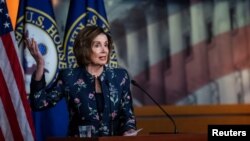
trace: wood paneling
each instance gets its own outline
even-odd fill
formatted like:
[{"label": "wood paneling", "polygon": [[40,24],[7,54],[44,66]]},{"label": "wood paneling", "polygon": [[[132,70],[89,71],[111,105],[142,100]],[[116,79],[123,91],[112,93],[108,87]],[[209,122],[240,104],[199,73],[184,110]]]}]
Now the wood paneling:
[{"label": "wood paneling", "polygon": [[[218,106],[208,105],[202,106],[162,106],[174,119],[176,123],[178,132],[181,133],[207,133],[207,126],[213,124],[250,124],[250,105],[222,105]],[[170,119],[164,115],[164,114],[158,107],[154,106],[146,106],[144,107],[135,107],[135,112],[137,119],[137,124],[138,128],[144,128],[139,134],[144,134],[168,132],[174,132],[174,127]]]}]

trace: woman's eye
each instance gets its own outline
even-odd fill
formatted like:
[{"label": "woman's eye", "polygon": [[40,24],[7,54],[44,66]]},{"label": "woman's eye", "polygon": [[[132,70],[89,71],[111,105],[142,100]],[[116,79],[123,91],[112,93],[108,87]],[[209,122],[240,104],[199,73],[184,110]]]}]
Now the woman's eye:
[{"label": "woman's eye", "polygon": [[99,44],[95,44],[94,47],[99,47],[101,45]]}]

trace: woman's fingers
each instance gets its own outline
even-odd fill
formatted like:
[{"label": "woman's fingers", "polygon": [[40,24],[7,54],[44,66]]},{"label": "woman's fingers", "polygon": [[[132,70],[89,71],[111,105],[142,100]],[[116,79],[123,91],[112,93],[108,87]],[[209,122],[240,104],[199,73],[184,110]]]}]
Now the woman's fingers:
[{"label": "woman's fingers", "polygon": [[27,43],[27,48],[28,48],[30,52],[33,57],[36,56],[37,56],[38,52],[39,52],[37,48],[38,48],[36,43],[34,39],[28,39],[27,41],[28,45]]},{"label": "woman's fingers", "polygon": [[32,38],[31,39],[27,38],[24,40],[26,46],[28,49],[30,53],[36,61],[37,62],[41,62],[39,61],[43,59],[42,55],[39,50],[37,42]]}]

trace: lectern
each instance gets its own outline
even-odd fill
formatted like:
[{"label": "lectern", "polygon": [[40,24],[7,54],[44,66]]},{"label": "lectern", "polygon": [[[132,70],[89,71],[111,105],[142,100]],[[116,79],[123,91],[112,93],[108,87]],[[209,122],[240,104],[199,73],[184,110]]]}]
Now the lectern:
[{"label": "lectern", "polygon": [[180,134],[169,134],[151,135],[143,135],[124,137],[126,136],[117,136],[107,137],[89,138],[84,138],[66,137],[50,137],[45,141],[207,141],[207,134],[201,134],[197,133],[191,134],[182,134],[178,133]]}]

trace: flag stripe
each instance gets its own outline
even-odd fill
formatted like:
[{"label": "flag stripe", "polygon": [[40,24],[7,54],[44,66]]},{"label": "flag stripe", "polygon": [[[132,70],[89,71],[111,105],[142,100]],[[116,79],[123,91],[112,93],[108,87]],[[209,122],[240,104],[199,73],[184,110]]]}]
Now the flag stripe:
[{"label": "flag stripe", "polygon": [[[9,141],[11,141],[15,140],[13,139],[13,135],[10,129],[10,128],[9,124],[8,119],[5,113],[5,110],[0,110],[0,126],[1,124],[0,129],[0,135],[1,133],[0,137],[0,141],[4,141],[6,137]],[[2,103],[1,97],[0,99],[0,109],[5,109],[2,107],[4,107]]]},{"label": "flag stripe", "polygon": [[[3,107],[2,111],[6,113],[7,117],[8,117],[6,122],[9,122],[10,127],[13,134],[14,140],[18,140],[23,141],[23,139],[20,128],[18,125],[17,127],[18,123],[16,113],[12,104],[10,94],[8,90],[8,86],[6,85],[6,81],[3,79],[4,77],[1,70],[0,71],[0,88],[1,90],[0,97],[2,101]],[[7,136],[6,140],[8,138]],[[10,82],[9,79],[8,81]]]},{"label": "flag stripe", "polygon": [[[14,141],[12,131],[11,132],[9,121],[5,111],[4,105],[3,105],[1,97],[0,98],[0,119],[1,131],[2,135],[1,139],[2,137],[1,141],[5,141],[5,139],[10,141]],[[4,92],[6,91],[2,90],[0,91]]]},{"label": "flag stripe", "polygon": [[[14,73],[13,72],[16,82],[21,98],[22,105],[19,107],[22,108],[24,108],[24,112],[23,109],[22,110],[22,112],[17,114],[25,114],[24,116],[22,115],[21,117],[25,117],[24,121],[19,122],[22,123],[24,122],[31,127],[27,128],[26,128],[28,131],[23,132],[23,136],[24,135],[28,133],[32,133],[30,132],[33,131],[32,134],[34,137],[34,129],[32,117],[31,112],[29,105],[25,88],[24,81],[23,72],[19,61],[15,46],[14,47],[15,39],[14,32],[12,31],[11,33],[6,36],[3,36],[2,39],[7,41],[3,43],[9,59],[13,61],[10,61],[11,67]],[[17,98],[17,97],[13,92],[12,99]],[[23,125],[24,128],[27,125]],[[29,130],[30,128],[32,129],[30,130]],[[8,43],[10,44],[5,44]],[[20,97],[18,97],[19,98],[20,100]],[[27,117],[27,121],[26,119]],[[26,101],[28,102],[25,102]],[[33,130],[32,128],[33,127]]]},{"label": "flag stripe", "polygon": [[[4,136],[3,135],[1,127],[0,129],[0,140],[4,140]],[[1,105],[1,100],[0,103]],[[1,106],[0,105],[0,107],[1,107]],[[1,111],[0,110],[0,112],[1,112]],[[0,116],[1,117],[1,114]],[[0,118],[0,119],[1,119],[2,118]],[[1,121],[0,120],[0,122],[1,122]]]},{"label": "flag stripe", "polygon": [[12,141],[18,140],[19,141],[34,141],[34,136],[33,123],[31,117],[31,111],[27,97],[26,91],[24,85],[24,80],[23,73],[17,53],[18,50],[15,38],[14,33],[8,13],[7,7],[5,1],[0,1],[0,8],[1,9],[0,16],[0,20],[2,24],[0,24],[0,85],[0,112],[1,116],[0,117],[1,137],[3,140]]},{"label": "flag stripe", "polygon": [[[31,116],[29,107],[24,86],[23,77],[21,69],[15,48],[13,42],[13,38],[14,36],[12,31],[11,34],[7,34],[0,37],[4,41],[0,44],[5,48],[1,48],[0,52],[0,60],[6,60],[0,64],[4,75],[2,76],[5,80],[6,81],[2,80],[3,82],[1,83],[6,83],[8,89],[4,96],[5,98],[6,94],[8,98],[7,100],[8,102],[7,106],[4,99],[3,101],[3,105],[8,107],[12,106],[13,110],[11,110],[12,115],[7,114],[8,118],[11,122],[10,126],[13,131],[12,124],[12,120],[16,121],[15,124],[15,128],[19,127],[17,128],[21,131],[20,132],[14,131],[13,130],[14,138],[18,137],[19,139],[17,140],[21,140],[20,136],[23,135],[26,139],[24,140],[33,140],[34,137],[34,130],[31,129],[32,122]],[[14,115],[15,113],[15,117],[13,117]],[[16,119],[11,119],[14,118]],[[19,129],[21,128],[22,130]]]}]

